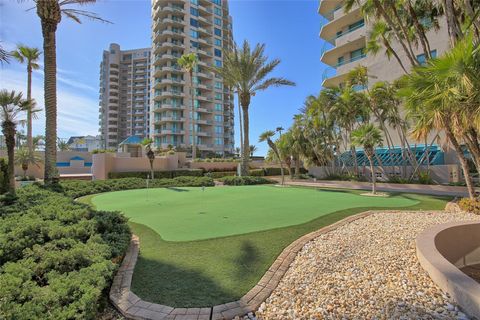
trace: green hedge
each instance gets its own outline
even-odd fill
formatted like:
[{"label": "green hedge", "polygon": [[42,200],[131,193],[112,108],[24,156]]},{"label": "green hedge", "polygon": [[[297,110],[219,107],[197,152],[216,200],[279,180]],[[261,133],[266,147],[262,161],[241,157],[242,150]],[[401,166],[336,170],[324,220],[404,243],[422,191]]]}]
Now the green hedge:
[{"label": "green hedge", "polygon": [[[65,193],[67,196],[75,198],[91,194],[114,191],[134,189],[146,188],[146,180],[139,178],[125,178],[121,179],[102,180],[92,181],[73,180],[61,181],[58,191]],[[149,187],[189,187],[214,186],[214,180],[208,177],[192,177],[182,176],[171,179],[159,179],[149,180]]]},{"label": "green hedge", "polygon": [[277,183],[276,181],[262,177],[250,176],[234,177],[229,176],[218,179],[226,185],[240,186],[241,185],[249,185],[268,184],[272,184]]},{"label": "green hedge", "polygon": [[249,175],[252,176],[265,176],[265,173],[264,169],[250,169],[249,171]]},{"label": "green hedge", "polygon": [[234,176],[238,173],[235,171],[212,171],[214,172],[209,172],[205,173],[205,176],[210,177],[214,179],[223,178],[221,177],[230,176]]},{"label": "green hedge", "polygon": [[103,212],[92,210],[89,206],[75,202],[72,198],[36,185],[19,188],[17,194],[18,198],[13,205],[0,206],[0,298],[0,319],[95,319],[99,303],[108,288],[119,262],[129,243],[131,234],[126,219],[121,214],[113,212]]},{"label": "green hedge", "polygon": [[[161,171],[154,171],[154,179],[171,179],[176,177],[185,176],[190,176],[199,177],[203,176],[203,170],[199,169],[185,169],[181,170]],[[149,171],[143,171],[141,172],[110,172],[108,176],[110,179],[133,178],[140,178],[145,179],[152,173]]]},{"label": "green hedge", "polygon": [[[263,169],[265,173],[265,176],[277,176],[281,175],[281,168],[273,167],[268,167]],[[286,174],[289,172],[286,170],[284,170],[284,173]]]}]

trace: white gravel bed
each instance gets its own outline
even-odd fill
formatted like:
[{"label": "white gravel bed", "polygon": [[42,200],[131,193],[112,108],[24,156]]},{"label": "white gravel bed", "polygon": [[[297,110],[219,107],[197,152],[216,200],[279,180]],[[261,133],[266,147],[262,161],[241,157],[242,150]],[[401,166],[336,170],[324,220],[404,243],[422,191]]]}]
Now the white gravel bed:
[{"label": "white gravel bed", "polygon": [[299,253],[277,288],[261,307],[257,313],[258,319],[468,319],[449,298],[433,282],[419,264],[416,256],[415,239],[420,232],[433,225],[452,221],[467,220],[479,220],[479,216],[463,213],[450,213],[442,212],[410,212],[378,213],[355,221],[323,235],[307,244]]}]

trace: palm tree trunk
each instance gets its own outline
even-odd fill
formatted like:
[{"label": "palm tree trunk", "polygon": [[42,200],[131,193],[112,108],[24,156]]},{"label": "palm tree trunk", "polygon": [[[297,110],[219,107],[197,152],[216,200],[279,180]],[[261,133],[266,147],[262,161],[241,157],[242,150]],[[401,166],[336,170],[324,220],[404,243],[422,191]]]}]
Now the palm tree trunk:
[{"label": "palm tree trunk", "polygon": [[451,128],[448,124],[446,127],[445,125],[445,130],[447,137],[452,144],[455,150],[460,162],[465,179],[466,184],[470,199],[475,199],[475,191],[472,178],[470,174],[467,160],[462,150],[458,141],[454,135]]},{"label": "palm tree trunk", "polygon": [[8,161],[7,168],[8,188],[8,192],[15,195],[15,180],[14,173],[15,161],[14,157],[15,141],[15,123],[5,121],[2,125],[2,132],[4,136],[7,149]]},{"label": "palm tree trunk", "polygon": [[42,30],[44,41],[44,74],[45,72],[44,83],[45,115],[46,117],[45,138],[45,166],[44,179],[46,184],[50,184],[54,183],[57,176],[56,164],[57,150],[57,99],[56,76],[56,24],[42,21]]},{"label": "palm tree trunk", "polygon": [[194,96],[195,92],[193,78],[193,71],[190,71],[190,75],[191,93],[191,99],[192,119],[192,160],[193,162],[196,158],[196,149],[195,124],[195,114],[196,116],[194,105]]},{"label": "palm tree trunk", "polygon": [[249,118],[248,105],[242,105],[243,115],[243,126],[244,130],[243,131],[244,135],[243,150],[242,169],[241,167],[242,175],[248,176],[249,172],[249,152],[248,148],[249,144]]},{"label": "palm tree trunk", "polygon": [[298,156],[295,160],[295,177],[298,179],[300,175],[300,160]]},{"label": "palm tree trunk", "polygon": [[414,25],[416,30],[417,30],[420,41],[421,44],[424,51],[425,57],[430,58],[431,58],[431,54],[430,51],[431,51],[429,43],[427,36],[426,38],[425,30],[419,21],[416,13],[411,2],[411,0],[408,0],[407,3],[408,10],[412,19]]},{"label": "palm tree trunk", "polygon": [[33,152],[33,146],[32,125],[32,101],[31,97],[32,75],[32,68],[30,63],[29,61],[27,68],[27,100],[29,104],[27,111],[27,145],[29,153],[32,154]]},{"label": "palm tree trunk", "polygon": [[243,135],[242,118],[241,107],[239,104],[238,108],[239,122],[240,140],[240,154],[242,158],[243,156]]},{"label": "palm tree trunk", "polygon": [[399,56],[397,52],[392,48],[390,43],[382,34],[383,43],[389,52],[393,53],[392,54],[395,58],[406,75],[407,74],[409,73],[405,67],[402,60]]},{"label": "palm tree trunk", "polygon": [[470,153],[471,154],[476,168],[478,173],[480,173],[480,146],[478,142],[478,135],[475,129],[471,128],[467,131],[467,132],[464,137],[464,140]]},{"label": "palm tree trunk", "polygon": [[367,154],[367,157],[369,161],[371,174],[372,190],[372,194],[376,194],[376,177],[374,169],[373,160],[371,155],[369,154]]},{"label": "palm tree trunk", "polygon": [[443,4],[446,18],[447,22],[447,27],[452,47],[455,43],[456,43],[457,39],[462,36],[462,33],[458,24],[458,22],[456,18],[453,0],[442,0]]}]

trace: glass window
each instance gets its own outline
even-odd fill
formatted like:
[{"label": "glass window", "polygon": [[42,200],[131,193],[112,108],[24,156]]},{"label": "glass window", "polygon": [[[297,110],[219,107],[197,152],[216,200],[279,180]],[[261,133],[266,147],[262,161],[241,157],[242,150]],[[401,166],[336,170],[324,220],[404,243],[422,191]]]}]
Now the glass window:
[{"label": "glass window", "polygon": [[190,9],[190,13],[194,16],[198,16],[198,14],[199,16],[198,9],[191,7]]},{"label": "glass window", "polygon": [[190,24],[195,27],[198,27],[199,25],[198,20],[191,18],[190,19]]},{"label": "glass window", "polygon": [[221,6],[221,0],[213,0],[212,2],[217,5],[220,6]]},{"label": "glass window", "polygon": [[220,29],[216,28],[214,28],[214,34],[217,36],[221,36],[222,34]]},{"label": "glass window", "polygon": [[214,17],[214,21],[215,25],[221,26],[222,24],[222,22],[220,18]]},{"label": "glass window", "polygon": [[215,42],[214,42],[216,46],[222,46],[222,40],[217,38],[214,39]]},{"label": "glass window", "polygon": [[338,57],[337,62],[337,66],[340,66],[344,64],[344,57],[342,56],[340,57]]},{"label": "glass window", "polygon": [[215,145],[223,145],[223,139],[221,138],[215,138],[214,142],[215,140]]},{"label": "glass window", "polygon": [[221,126],[215,126],[215,133],[217,134],[221,134],[223,129],[223,127]]},{"label": "glass window", "polygon": [[[417,60],[418,61],[420,65],[425,65],[427,61],[425,54],[420,54],[416,56]],[[430,53],[432,58],[436,58],[437,56],[437,50],[431,50]]]},{"label": "glass window", "polygon": [[222,51],[220,49],[216,49],[215,47],[214,52],[215,56],[217,57],[221,57],[222,55]]},{"label": "glass window", "polygon": [[197,48],[199,48],[199,43],[195,41],[191,41],[190,43],[192,47]]},{"label": "glass window", "polygon": [[214,118],[216,122],[223,122],[223,116],[221,115],[215,115],[215,118]]},{"label": "glass window", "polygon": [[215,93],[215,99],[218,100],[222,100],[222,94],[220,93]]},{"label": "glass window", "polygon": [[194,30],[190,30],[190,34],[192,38],[198,38],[198,32]]},{"label": "glass window", "polygon": [[220,103],[215,103],[215,111],[222,111],[222,104]]},{"label": "glass window", "polygon": [[222,61],[220,60],[215,60],[215,66],[218,67],[222,67]]},{"label": "glass window", "polygon": [[360,49],[355,50],[351,52],[350,51],[350,55],[351,61],[355,61],[360,59],[364,57],[365,57],[364,50],[364,48],[360,48]]},{"label": "glass window", "polygon": [[222,83],[218,81],[215,81],[215,88],[218,89],[222,89]]},{"label": "glass window", "polygon": [[189,1],[193,4],[198,5],[198,0],[191,0]]},{"label": "glass window", "polygon": [[348,30],[351,31],[355,30],[363,26],[364,26],[364,19],[362,19],[348,26]]},{"label": "glass window", "polygon": [[221,17],[222,13],[222,12],[220,8],[216,7],[214,7],[214,12],[216,15],[220,15]]}]

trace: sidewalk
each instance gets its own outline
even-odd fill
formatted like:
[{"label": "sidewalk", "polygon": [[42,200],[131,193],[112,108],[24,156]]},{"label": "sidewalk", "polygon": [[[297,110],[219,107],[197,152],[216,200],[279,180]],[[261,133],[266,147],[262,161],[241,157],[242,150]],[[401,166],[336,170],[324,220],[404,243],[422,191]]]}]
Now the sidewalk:
[{"label": "sidewalk", "polygon": [[[411,184],[381,183],[377,183],[377,191],[390,192],[399,192],[414,193],[435,195],[444,196],[457,196],[462,197],[469,196],[466,187],[455,186],[433,185]],[[285,177],[285,184],[295,186],[304,186],[322,188],[354,189],[363,190],[371,190],[371,183],[367,182],[338,181],[318,180],[315,182],[312,180],[290,180],[290,178]],[[276,176],[274,177],[268,177],[281,182],[281,177]],[[478,192],[479,188],[475,188]]]}]

